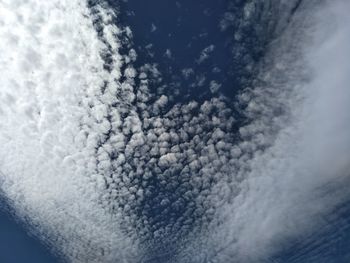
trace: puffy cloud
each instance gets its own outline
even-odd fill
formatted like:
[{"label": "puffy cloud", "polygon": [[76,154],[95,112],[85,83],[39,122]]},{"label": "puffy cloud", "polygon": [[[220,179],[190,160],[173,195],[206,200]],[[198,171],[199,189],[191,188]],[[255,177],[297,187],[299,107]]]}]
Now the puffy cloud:
[{"label": "puffy cloud", "polygon": [[188,79],[193,73],[194,75],[194,70],[191,68],[186,68],[182,70],[182,75],[186,78],[184,79]]},{"label": "puffy cloud", "polygon": [[222,85],[217,82],[213,80],[213,81],[210,82],[209,88],[211,92],[211,93],[215,93],[218,92],[219,88],[220,89],[221,86]]},{"label": "puffy cloud", "polygon": [[[71,261],[79,262],[94,261],[107,261],[117,257],[126,258],[134,257],[136,248],[120,229],[120,215],[116,214],[112,215],[102,206],[106,184],[110,183],[108,176],[112,168],[111,159],[114,150],[110,144],[100,145],[109,138],[112,129],[117,131],[121,125],[117,114],[111,115],[111,105],[116,103],[116,95],[122,86],[111,79],[119,79],[122,59],[118,52],[120,45],[118,37],[122,32],[110,22],[114,14],[105,10],[99,5],[90,10],[84,3],[74,1],[52,1],[48,3],[37,1],[3,1],[0,5],[1,20],[0,33],[3,40],[0,49],[5,53],[1,58],[1,96],[2,107],[0,140],[3,145],[1,152],[2,189],[13,206],[16,214],[32,224],[32,231],[49,244],[51,248]],[[133,144],[139,145],[140,139],[135,135],[132,139]],[[96,32],[92,24],[104,27],[102,31]],[[124,140],[120,135],[114,135],[115,142],[120,142]],[[135,76],[129,69],[125,74],[130,78]]]},{"label": "puffy cloud", "polygon": [[214,45],[209,45],[209,46],[203,49],[201,53],[199,58],[198,58],[196,62],[199,64],[203,63],[205,60],[209,58],[210,53],[212,53],[214,51],[215,47]]}]

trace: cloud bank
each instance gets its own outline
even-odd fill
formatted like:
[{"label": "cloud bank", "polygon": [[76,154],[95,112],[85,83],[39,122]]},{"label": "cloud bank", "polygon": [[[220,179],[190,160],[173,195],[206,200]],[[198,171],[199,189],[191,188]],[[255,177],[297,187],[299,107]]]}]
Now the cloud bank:
[{"label": "cloud bank", "polygon": [[256,86],[250,91],[242,93],[241,97],[249,102],[245,112],[253,118],[250,124],[240,129],[241,139],[248,139],[241,144],[250,143],[252,138],[258,134],[265,140],[269,135],[274,134],[272,141],[266,149],[253,151],[252,158],[244,159],[233,172],[235,177],[244,178],[239,184],[240,191],[233,199],[228,198],[213,221],[207,237],[209,245],[204,242],[205,252],[199,255],[198,261],[205,259],[211,262],[271,262],[273,254],[286,247],[296,239],[302,239],[319,232],[319,228],[327,227],[327,213],[333,213],[335,208],[348,200],[350,192],[341,186],[349,183],[350,116],[349,109],[349,64],[346,60],[349,52],[347,47],[350,43],[349,20],[345,11],[350,7],[347,1],[315,3],[301,3],[301,9],[295,13],[292,22],[288,25],[280,39],[269,47],[270,51],[265,59],[260,76],[262,87]]}]

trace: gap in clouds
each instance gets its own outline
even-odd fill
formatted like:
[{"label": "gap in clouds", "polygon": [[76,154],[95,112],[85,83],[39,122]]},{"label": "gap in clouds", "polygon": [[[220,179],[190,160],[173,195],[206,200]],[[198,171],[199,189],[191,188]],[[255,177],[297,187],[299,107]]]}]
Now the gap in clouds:
[{"label": "gap in clouds", "polygon": [[[151,91],[167,95],[172,100],[183,103],[192,100],[200,101],[223,94],[232,99],[242,86],[243,79],[241,65],[234,64],[238,59],[233,57],[233,49],[244,47],[232,38],[232,30],[221,30],[220,21],[224,19],[225,15],[229,10],[226,1],[203,1],[199,3],[184,1],[153,1],[140,3],[136,1],[121,2],[121,20],[131,28],[134,34],[135,47],[139,53],[139,59],[137,63],[156,63],[162,74],[162,82]],[[251,27],[246,29],[247,41],[255,37]],[[241,17],[242,9],[237,6],[234,14]],[[251,47],[259,48],[260,44],[257,40]],[[250,58],[246,51],[246,58],[252,64],[251,60],[256,60]]]}]

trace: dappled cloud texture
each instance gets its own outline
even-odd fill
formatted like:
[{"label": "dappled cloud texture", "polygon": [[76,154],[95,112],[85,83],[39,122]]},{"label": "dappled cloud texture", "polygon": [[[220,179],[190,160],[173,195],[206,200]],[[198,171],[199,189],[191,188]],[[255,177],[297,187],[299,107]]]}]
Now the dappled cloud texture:
[{"label": "dappled cloud texture", "polygon": [[[349,198],[348,184],[350,163],[350,61],[349,1],[248,1],[240,12],[236,35],[237,41],[242,47],[236,55],[233,51],[232,64],[238,56],[257,52],[245,46],[244,38],[239,37],[248,26],[255,28],[255,38],[264,45],[264,56],[258,61],[245,61],[253,77],[251,81],[242,83],[243,87],[233,100],[220,93],[220,85],[213,80],[208,87],[212,94],[209,98],[176,101],[167,93],[161,94],[153,88],[162,82],[162,73],[155,63],[146,63],[136,68],[137,53],[134,49],[131,29],[117,21],[120,10],[113,10],[105,1],[51,0],[0,0],[0,151],[1,189],[17,217],[26,222],[30,230],[67,262],[266,262],[291,240],[308,236],[326,224],[324,218]],[[228,12],[218,24],[218,30],[225,30],[237,22]],[[200,52],[197,64],[203,63],[215,49],[213,45]]]}]

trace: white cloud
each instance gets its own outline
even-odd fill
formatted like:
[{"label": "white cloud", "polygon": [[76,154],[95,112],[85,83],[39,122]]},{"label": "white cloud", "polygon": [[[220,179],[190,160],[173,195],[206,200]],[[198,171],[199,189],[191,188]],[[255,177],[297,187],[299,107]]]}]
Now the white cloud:
[{"label": "white cloud", "polygon": [[209,58],[211,52],[212,53],[214,51],[215,47],[213,44],[203,49],[199,57],[196,61],[198,64],[204,63],[203,62]]},{"label": "white cloud", "polygon": [[[224,262],[231,258],[236,258],[238,262],[259,262],[267,259],[276,252],[288,238],[311,236],[314,231],[324,226],[323,217],[333,209],[335,205],[340,204],[350,196],[339,185],[348,183],[350,160],[349,156],[350,142],[350,115],[349,62],[345,59],[349,56],[350,32],[348,27],[349,21],[346,11],[350,7],[348,2],[340,0],[335,2],[319,4],[315,10],[314,2],[305,4],[302,10],[297,13],[288,30],[270,52],[271,60],[267,60],[269,64],[265,64],[263,76],[267,86],[257,87],[242,96],[247,98],[248,106],[246,110],[252,121],[249,125],[240,129],[240,133],[244,141],[231,152],[236,159],[239,155],[237,170],[233,170],[235,177],[244,180],[234,182],[240,190],[228,199],[222,209],[217,212],[212,229],[208,234],[209,244],[205,245],[205,252],[198,257],[210,258],[216,262]],[[273,135],[273,140],[269,139],[268,148],[262,151],[255,147],[251,150],[242,146],[247,143],[259,146],[259,141]],[[282,116],[275,115],[279,106],[283,108]],[[251,139],[261,133],[263,137],[256,142]],[[220,182],[218,186],[222,185],[219,189],[225,188],[225,182]],[[253,154],[247,159],[242,158],[248,153]],[[213,193],[213,200],[217,199],[217,193]],[[194,243],[199,238],[195,236]],[[300,31],[304,26],[305,32]],[[306,82],[304,76],[308,76]]]},{"label": "white cloud", "polygon": [[[0,30],[1,40],[0,49],[3,54],[0,58],[1,69],[0,80],[1,84],[0,95],[2,106],[0,141],[2,145],[0,153],[2,177],[2,189],[13,205],[17,215],[28,220],[35,226],[31,229],[53,249],[71,261],[78,262],[107,261],[116,258],[132,258],[136,248],[118,227],[121,219],[118,214],[112,215],[99,204],[103,198],[103,190],[106,183],[102,174],[110,170],[109,146],[94,151],[99,141],[104,140],[106,134],[112,127],[107,119],[110,104],[120,86],[107,85],[103,94],[101,92],[104,82],[109,82],[109,73],[103,69],[102,53],[110,52],[114,76],[118,78],[122,58],[117,52],[120,45],[116,37],[120,30],[110,23],[111,14],[98,7],[99,12],[94,14],[95,18],[100,15],[104,25],[103,36],[110,47],[110,51],[98,38],[91,22],[89,11],[85,4],[77,1],[54,1],[46,2],[30,0],[31,1],[1,1],[0,6]],[[132,70],[127,70],[127,76],[134,77]]]},{"label": "white cloud", "polygon": [[215,93],[218,92],[219,88],[220,89],[221,86],[222,85],[217,82],[213,80],[214,81],[211,81],[209,85],[209,90],[210,88],[211,93]]}]

